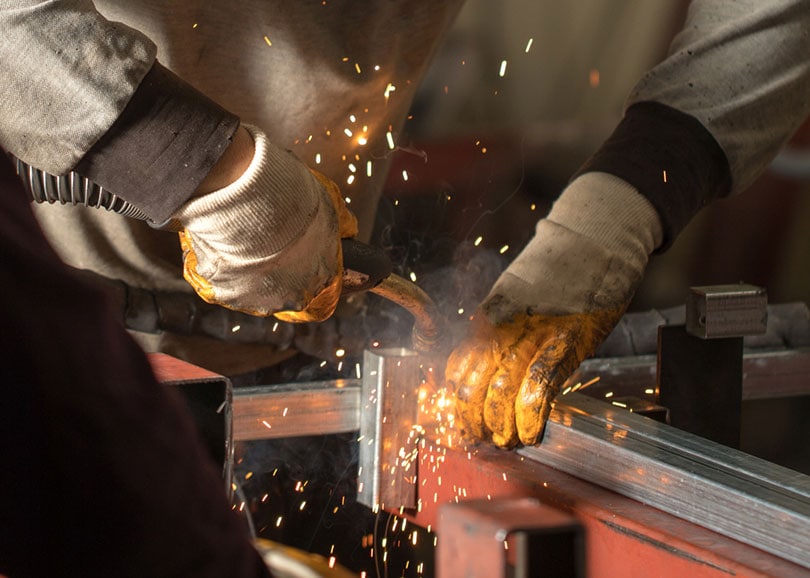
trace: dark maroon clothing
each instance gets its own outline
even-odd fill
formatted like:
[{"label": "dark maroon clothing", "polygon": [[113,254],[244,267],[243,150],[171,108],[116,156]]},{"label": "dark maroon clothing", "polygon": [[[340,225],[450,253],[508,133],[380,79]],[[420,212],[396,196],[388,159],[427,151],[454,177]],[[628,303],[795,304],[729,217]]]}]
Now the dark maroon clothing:
[{"label": "dark maroon clothing", "polygon": [[72,273],[57,257],[40,232],[13,170],[3,154],[0,158],[0,280],[2,287],[0,336],[3,358],[0,371],[4,391],[0,412],[0,573],[15,578],[31,576],[178,577],[264,577],[270,574],[247,538],[245,525],[232,510],[223,492],[223,481],[205,451],[185,406],[176,392],[158,385],[144,356],[119,323],[104,294]]}]

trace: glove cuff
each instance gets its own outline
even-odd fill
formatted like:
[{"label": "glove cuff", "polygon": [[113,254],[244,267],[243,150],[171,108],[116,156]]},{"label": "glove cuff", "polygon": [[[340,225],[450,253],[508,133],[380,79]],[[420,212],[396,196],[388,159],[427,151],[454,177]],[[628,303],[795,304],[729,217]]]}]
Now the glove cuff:
[{"label": "glove cuff", "polygon": [[[222,237],[224,242],[218,251],[243,258],[255,254],[250,238],[261,238],[261,250],[266,255],[278,253],[304,233],[321,208],[322,198],[321,186],[300,161],[292,153],[274,146],[261,129],[252,125],[242,124],[254,140],[255,155],[244,174],[233,183],[223,188],[190,200],[181,207],[172,217],[198,236],[210,232]],[[244,235],[246,227],[256,223],[264,223],[267,227],[264,235]]]},{"label": "glove cuff", "polygon": [[205,280],[206,293],[197,292],[209,301],[254,314],[266,315],[283,310],[300,311],[326,287],[331,287],[340,270],[338,219],[329,194],[301,161],[291,153],[273,145],[258,127],[244,125],[254,139],[255,155],[246,172],[231,185],[189,201],[172,216],[184,227],[188,245],[185,267],[190,268],[189,256],[194,255],[192,271],[186,271],[186,278]]},{"label": "glove cuff", "polygon": [[591,172],[580,176],[571,183],[555,203],[547,218],[602,245],[621,259],[637,259],[641,255],[644,260],[662,243],[663,233],[659,216],[653,205],[630,184],[611,174],[600,172]]},{"label": "glove cuff", "polygon": [[589,312],[599,309],[621,309],[627,305],[642,277],[649,255],[662,240],[662,230],[657,213],[650,203],[630,185],[617,177],[604,173],[589,173],[579,177],[566,188],[547,217],[538,222],[535,236],[499,278],[483,305],[485,311],[492,322],[499,323],[519,312],[554,315]]}]

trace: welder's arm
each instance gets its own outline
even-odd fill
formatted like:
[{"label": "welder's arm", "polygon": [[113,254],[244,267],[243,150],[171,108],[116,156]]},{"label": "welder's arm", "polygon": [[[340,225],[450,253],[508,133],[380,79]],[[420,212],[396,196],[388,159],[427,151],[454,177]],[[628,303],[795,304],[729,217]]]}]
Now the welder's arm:
[{"label": "welder's arm", "polygon": [[692,3],[683,29],[675,38],[668,58],[648,72],[630,93],[624,118],[612,135],[581,171],[607,171],[631,183],[654,204],[662,219],[666,247],[700,209],[720,197],[742,191],[758,177],[810,112],[810,5],[802,0],[713,2],[699,0]]},{"label": "welder's arm", "polygon": [[612,135],[579,172],[545,219],[539,222],[534,239],[503,274],[477,312],[467,338],[455,351],[448,362],[447,379],[457,389],[459,423],[471,438],[490,439],[500,446],[535,443],[541,436],[552,402],[564,381],[612,330],[639,285],[650,252],[668,246],[697,212],[713,200],[746,187],[759,174],[810,111],[810,8],[806,2],[785,0],[764,3],[754,0],[735,2],[693,2],[686,25],[673,44],[670,56],[647,74],[633,90],[624,117]]},{"label": "welder's arm", "polygon": [[179,222],[184,229],[185,274],[203,298],[234,309],[265,315],[288,309],[285,320],[316,321],[330,315],[336,303],[341,275],[340,237],[356,235],[354,220],[346,209],[336,186],[321,176],[314,177],[295,157],[274,147],[257,127],[252,130],[257,146],[236,118],[155,61],[155,45],[139,32],[102,18],[89,0],[0,1],[0,74],[0,145],[34,167],[59,175],[74,169],[142,211],[152,223]]}]

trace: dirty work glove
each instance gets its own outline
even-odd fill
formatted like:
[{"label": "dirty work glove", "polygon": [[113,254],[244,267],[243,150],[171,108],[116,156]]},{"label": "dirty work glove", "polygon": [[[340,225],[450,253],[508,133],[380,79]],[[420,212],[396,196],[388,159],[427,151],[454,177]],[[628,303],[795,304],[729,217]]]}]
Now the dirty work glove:
[{"label": "dirty work glove", "polygon": [[346,208],[337,185],[323,176],[310,170],[294,155],[273,145],[259,128],[243,124],[254,139],[255,155],[246,172],[231,185],[188,201],[172,216],[182,227],[180,238],[184,256],[184,277],[205,301],[249,314],[263,316],[273,315],[286,321],[302,322],[324,320],[334,312],[341,290],[342,262],[340,238],[356,236],[357,220]]},{"label": "dirty work glove", "polygon": [[605,338],[620,319],[642,277],[650,253],[661,243],[662,231],[656,210],[632,186],[611,174],[587,173],[573,181],[557,200],[547,218],[538,222],[535,236],[499,278],[476,313],[465,340],[451,353],[445,377],[457,394],[456,418],[467,438],[492,441],[501,447],[535,443],[542,433],[554,399],[565,381]]}]

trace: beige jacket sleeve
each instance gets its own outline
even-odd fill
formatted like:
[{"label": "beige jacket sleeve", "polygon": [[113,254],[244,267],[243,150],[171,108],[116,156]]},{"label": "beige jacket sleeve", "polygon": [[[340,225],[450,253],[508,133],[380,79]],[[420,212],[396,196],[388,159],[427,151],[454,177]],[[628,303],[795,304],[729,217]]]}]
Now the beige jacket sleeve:
[{"label": "beige jacket sleeve", "polygon": [[630,93],[624,117],[608,139],[578,173],[602,172],[618,176],[642,193],[656,207],[664,227],[663,249],[669,246],[698,211],[716,199],[745,189],[765,168],[810,112],[810,4],[805,0],[735,0],[697,0],[691,5],[684,28],[677,36],[666,59],[647,73]]},{"label": "beige jacket sleeve", "polygon": [[146,36],[124,25],[107,21],[98,13],[90,0],[0,0],[0,78],[0,145],[28,163],[55,174],[62,174],[70,170],[114,123],[155,61],[156,47]]},{"label": "beige jacket sleeve", "polygon": [[694,117],[709,131],[725,153],[731,173],[731,194],[744,190],[759,175],[810,112],[810,3],[805,0],[700,0],[692,3],[684,27],[674,40],[669,57],[643,77],[631,93],[628,104],[653,100]]}]

